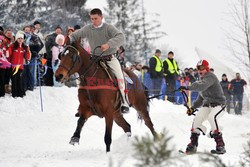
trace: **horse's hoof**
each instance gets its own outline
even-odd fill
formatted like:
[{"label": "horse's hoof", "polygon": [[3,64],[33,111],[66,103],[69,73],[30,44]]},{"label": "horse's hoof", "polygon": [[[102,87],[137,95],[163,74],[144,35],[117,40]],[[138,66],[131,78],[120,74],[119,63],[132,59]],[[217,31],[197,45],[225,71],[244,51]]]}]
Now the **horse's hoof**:
[{"label": "horse's hoof", "polygon": [[72,137],[69,143],[70,144],[74,146],[76,144],[80,145],[79,144],[79,138],[77,137]]},{"label": "horse's hoof", "polygon": [[161,140],[163,138],[163,134],[161,133],[157,133],[155,132],[154,136],[154,140],[157,141]]}]

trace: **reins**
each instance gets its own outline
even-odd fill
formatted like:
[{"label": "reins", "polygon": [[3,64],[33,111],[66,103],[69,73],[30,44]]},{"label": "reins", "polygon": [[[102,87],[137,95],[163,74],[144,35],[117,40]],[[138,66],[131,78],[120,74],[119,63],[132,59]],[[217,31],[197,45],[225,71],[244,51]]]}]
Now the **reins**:
[{"label": "reins", "polygon": [[[186,90],[175,90],[171,92],[181,91],[179,92],[182,94],[184,101],[184,105],[189,111],[190,109],[190,107],[188,105],[188,96],[186,92],[184,91]],[[158,95],[152,96],[146,99],[148,99],[148,100],[159,97],[167,94],[160,94]],[[195,110],[192,115],[196,115],[194,113],[198,110]]]}]

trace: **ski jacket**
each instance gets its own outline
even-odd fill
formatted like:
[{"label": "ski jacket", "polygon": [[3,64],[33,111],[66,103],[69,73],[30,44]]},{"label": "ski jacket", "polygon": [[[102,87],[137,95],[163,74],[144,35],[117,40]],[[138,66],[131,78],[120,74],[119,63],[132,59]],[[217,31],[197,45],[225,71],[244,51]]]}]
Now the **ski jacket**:
[{"label": "ski jacket", "polygon": [[52,64],[54,64],[57,59],[58,61],[58,57],[59,53],[63,51],[64,47],[62,46],[53,46],[51,50],[52,50]]},{"label": "ski jacket", "polygon": [[244,90],[244,85],[248,84],[247,83],[244,79],[233,79],[231,82],[231,89],[233,90],[233,94],[243,94]]},{"label": "ski jacket", "polygon": [[28,50],[28,46],[26,50],[23,48],[19,46],[18,48],[14,50],[14,44],[11,44],[8,50],[9,51],[10,61],[11,65],[12,63],[12,68],[17,66],[18,65],[22,65],[18,68],[23,69],[24,69],[23,64],[26,62],[24,61],[29,61],[31,58],[31,54],[29,48]]},{"label": "ski jacket", "polygon": [[215,74],[211,72],[207,72],[201,80],[195,82],[191,85],[186,87],[190,90],[199,92],[198,98],[194,101],[192,108],[198,108],[202,106],[203,105],[209,105],[214,104],[218,105],[227,103],[226,102],[226,99],[223,92],[222,88],[218,79],[215,75]]},{"label": "ski jacket", "polygon": [[224,94],[226,97],[231,95],[230,82],[227,80],[222,80],[220,83],[222,87]]},{"label": "ski jacket", "polygon": [[32,56],[32,58],[37,58],[39,55],[38,54],[44,46],[43,42],[42,41],[39,36],[38,36],[34,34],[33,35],[32,33],[31,38],[29,42],[29,45]]},{"label": "ski jacket", "polygon": [[56,46],[57,45],[55,41],[57,34],[55,33],[51,33],[53,34],[49,34],[45,39],[45,45],[47,56],[46,58],[48,59],[52,59],[52,50],[51,50],[53,46]]}]

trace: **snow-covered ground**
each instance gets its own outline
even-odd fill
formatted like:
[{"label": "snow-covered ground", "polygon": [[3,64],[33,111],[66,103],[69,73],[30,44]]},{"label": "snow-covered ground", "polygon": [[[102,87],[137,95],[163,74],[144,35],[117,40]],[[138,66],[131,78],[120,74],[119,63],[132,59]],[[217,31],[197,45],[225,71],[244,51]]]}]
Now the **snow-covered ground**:
[{"label": "snow-covered ground", "polygon": [[[132,143],[135,135],[141,136],[150,133],[149,129],[143,124],[137,121],[137,116],[135,110],[131,108],[130,113],[123,116],[132,125],[132,138],[127,138],[122,129],[115,124],[113,130],[113,141],[111,147],[111,151],[108,155],[105,151],[104,135],[105,127],[104,119],[96,117],[91,117],[84,126],[81,134],[80,145],[73,146],[69,144],[69,140],[73,133],[76,127],[77,119],[74,115],[78,106],[77,92],[77,88],[72,88],[62,87],[58,88],[52,87],[42,87],[44,112],[40,111],[40,100],[38,87],[32,92],[28,91],[26,97],[13,99],[9,94],[0,99],[0,167],[79,167],[81,166],[94,167],[108,166],[111,158],[115,167],[121,162],[123,167],[132,167],[137,162],[133,157],[133,150]],[[157,131],[159,132],[166,128],[173,137],[170,144],[177,149],[184,149],[189,141],[190,133],[190,128],[193,117],[189,117],[185,114],[186,108],[180,105],[174,105],[166,101],[152,100],[151,106],[150,115]],[[225,163],[235,164],[239,161],[239,157],[243,150],[243,146],[250,137],[250,131],[248,126],[250,125],[250,111],[244,111],[242,116],[238,116],[231,114],[225,114],[222,119],[223,133],[226,145],[227,153],[220,156]],[[215,148],[215,142],[205,136],[201,136],[199,142],[199,151],[209,150]],[[184,157],[193,166],[200,166],[196,154]]]}]

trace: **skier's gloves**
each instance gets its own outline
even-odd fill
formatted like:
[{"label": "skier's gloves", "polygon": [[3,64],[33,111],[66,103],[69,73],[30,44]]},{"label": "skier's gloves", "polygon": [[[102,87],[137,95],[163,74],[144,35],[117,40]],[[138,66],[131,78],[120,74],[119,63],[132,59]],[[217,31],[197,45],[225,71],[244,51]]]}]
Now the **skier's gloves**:
[{"label": "skier's gloves", "polygon": [[186,113],[187,113],[188,116],[194,115],[194,112],[198,111],[196,110],[198,109],[193,109],[192,107],[188,109]]},{"label": "skier's gloves", "polygon": [[183,92],[181,91],[187,90],[189,89],[185,86],[180,86],[178,89],[178,91]]}]

